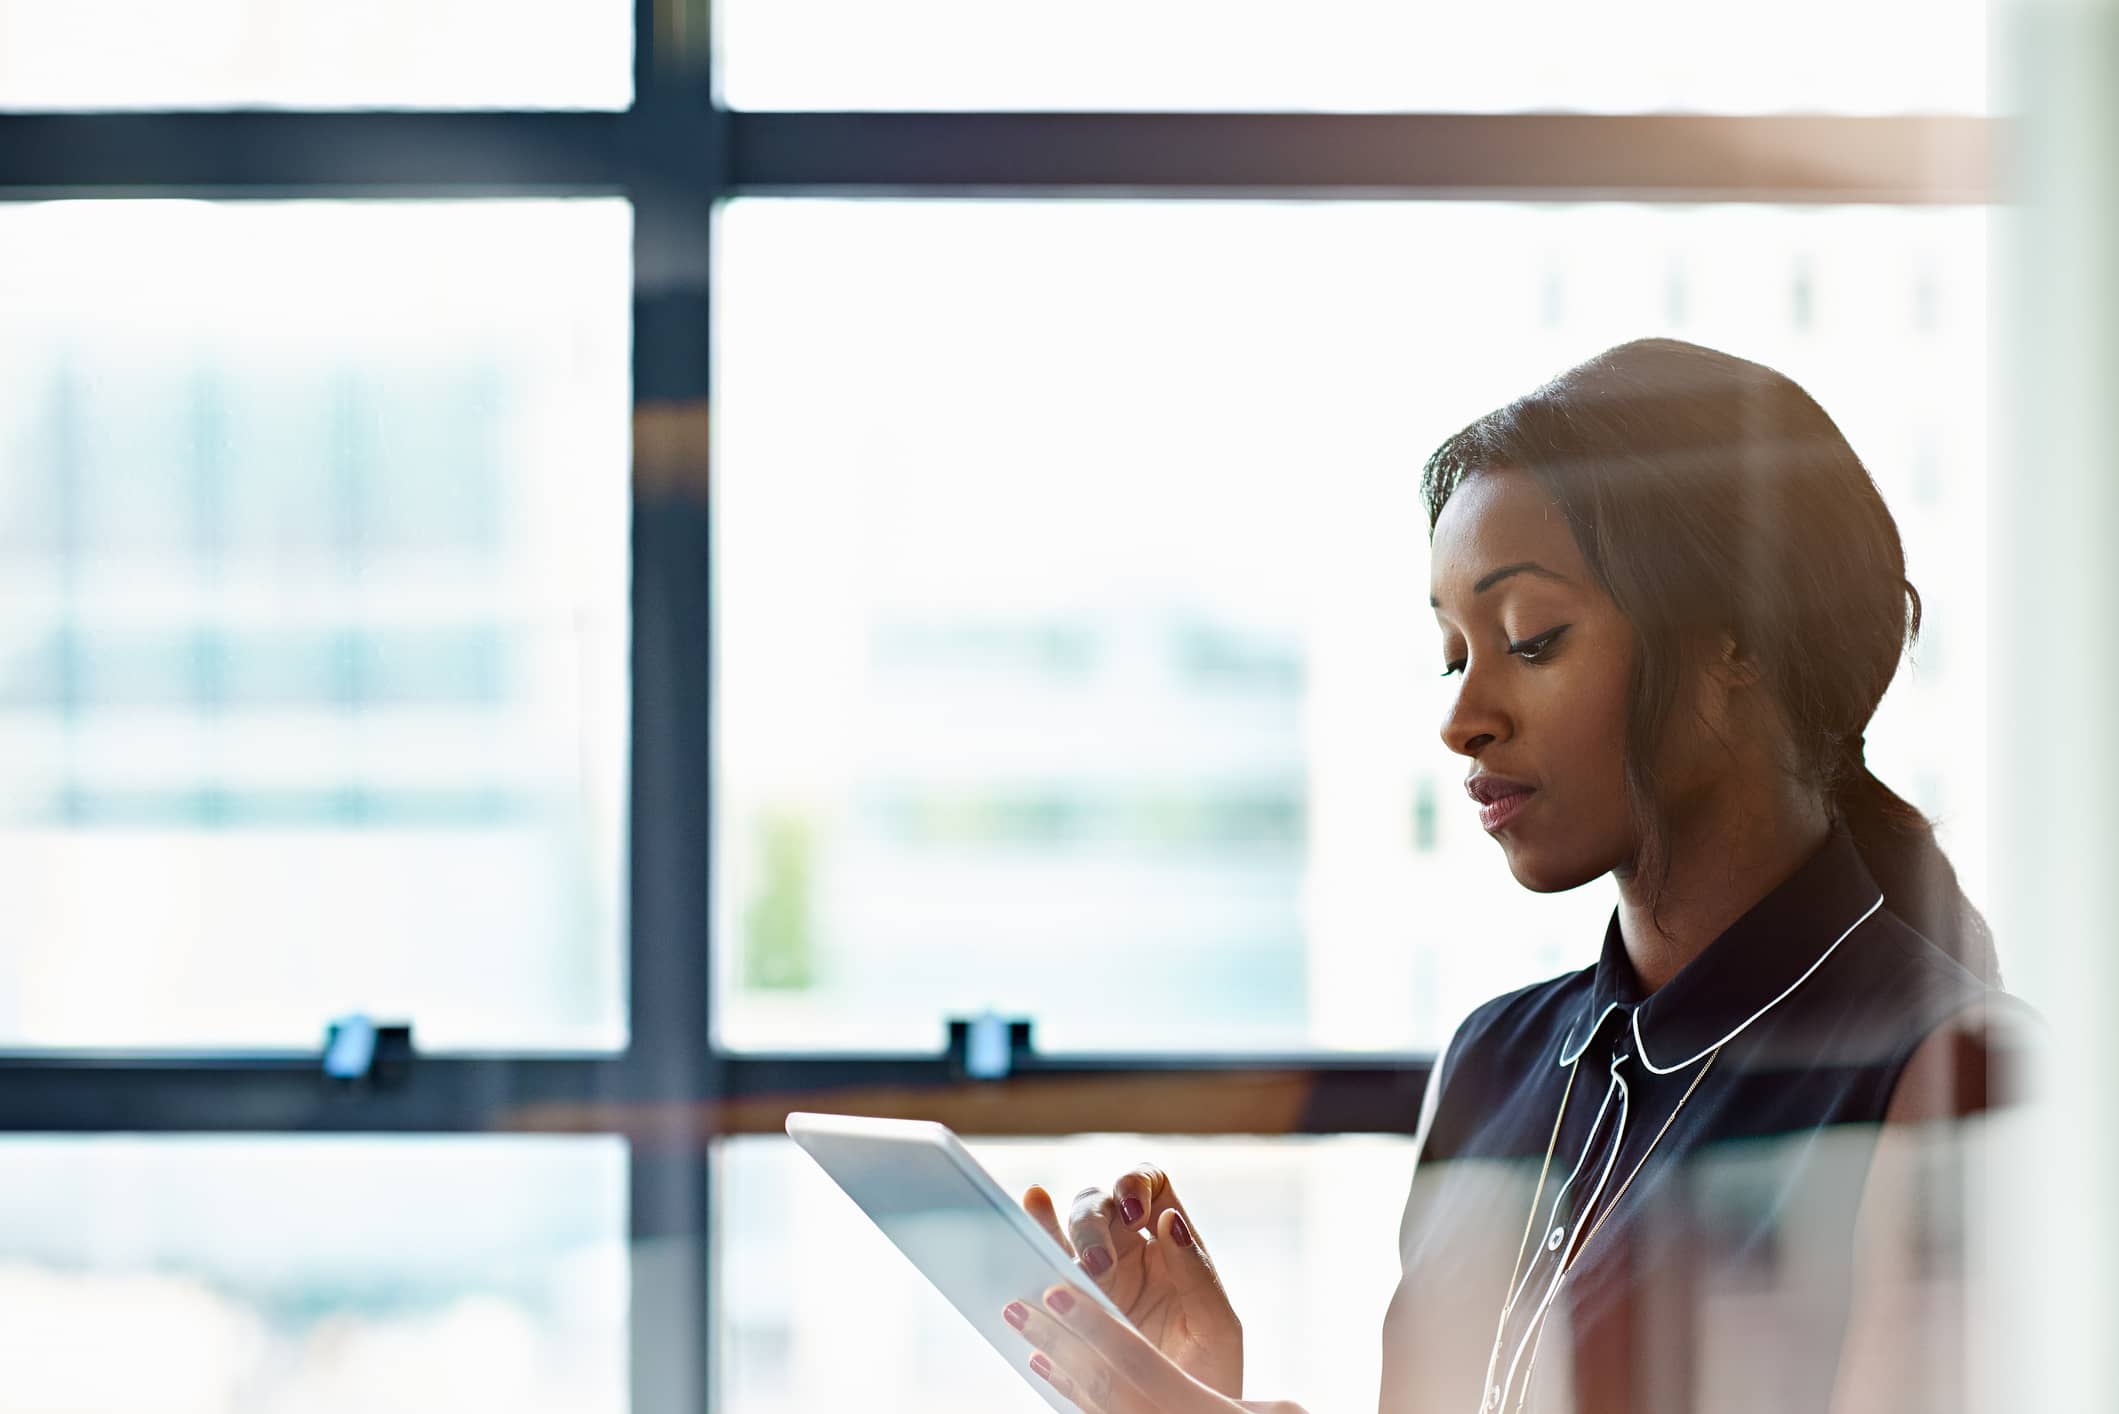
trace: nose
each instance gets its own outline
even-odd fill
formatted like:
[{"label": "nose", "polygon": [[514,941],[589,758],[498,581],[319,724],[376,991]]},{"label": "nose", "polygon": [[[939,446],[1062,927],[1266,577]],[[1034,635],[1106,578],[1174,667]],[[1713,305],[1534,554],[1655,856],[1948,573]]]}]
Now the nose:
[{"label": "nose", "polygon": [[1458,691],[1441,724],[1440,735],[1443,743],[1454,752],[1474,759],[1494,741],[1507,735],[1510,728],[1506,713],[1494,696],[1491,677],[1477,665],[1468,663],[1459,681]]}]

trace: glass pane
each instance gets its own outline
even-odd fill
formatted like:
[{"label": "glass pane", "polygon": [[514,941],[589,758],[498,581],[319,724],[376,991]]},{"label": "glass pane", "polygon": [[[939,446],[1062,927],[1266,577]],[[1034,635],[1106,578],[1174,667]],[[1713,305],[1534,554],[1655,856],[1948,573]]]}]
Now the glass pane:
[{"label": "glass pane", "polygon": [[0,110],[81,110],[232,108],[623,109],[632,100],[633,0],[367,0],[353,5],[317,0],[0,0]]},{"label": "glass pane", "polygon": [[[1041,0],[999,5],[985,0],[724,0],[720,8],[723,91],[734,108],[806,110],[1428,111],[1977,112],[1987,108],[1987,8],[1978,0],[1802,0],[1774,7],[1700,5],[1674,0],[1623,0],[1616,4],[1446,5],[1387,0]],[[1918,35],[1920,62],[1900,62],[1907,35]]]},{"label": "glass pane", "polygon": [[1348,203],[861,203],[748,200],[724,210],[718,295],[716,924],[723,1040],[743,1046],[937,1047],[944,1016],[992,1006],[1034,1017],[1049,1048],[1433,1047],[1480,1000],[1593,960],[1613,897],[1607,884],[1541,897],[1517,887],[1458,787],[1465,768],[1434,736],[1448,694],[1430,609],[1418,466],[1447,433],[1607,345],[1670,333],[1765,361],[1803,382],[1840,422],[1899,517],[1930,626],[1869,735],[1871,764],[1934,814],[1975,900],[1986,888],[1984,742],[1985,219],[1982,210]]},{"label": "glass pane", "polygon": [[626,729],[629,207],[617,200],[424,203],[102,201],[0,205],[0,581],[10,608],[0,635],[0,933],[0,1046],[316,1046],[327,1018],[354,1010],[413,1022],[422,1047],[607,1048],[625,1040],[620,886]]},{"label": "glass pane", "polygon": [[[878,1414],[976,1414],[1041,1407],[1035,1396],[863,1214],[790,1140],[755,1137],[717,1145],[715,1257],[719,1299],[714,1330],[722,1414],[805,1414],[813,1410],[858,1408]],[[1145,1159],[1168,1171],[1211,1248],[1245,1330],[1246,1389],[1299,1400],[1312,1411],[1374,1408],[1379,1377],[1381,1317],[1400,1274],[1396,1233],[1412,1170],[1411,1141],[1372,1136],[1270,1141],[1096,1135],[1062,1140],[966,1141],[978,1158],[1011,1194],[1040,1182],[1062,1198],[1092,1184],[1104,1187]],[[844,1319],[848,1292],[869,1294],[863,1321]]]},{"label": "glass pane", "polygon": [[628,1404],[627,1154],[617,1138],[399,1139],[34,1138],[0,1139],[0,1166],[9,1199],[0,1213],[0,1348],[8,1373],[7,1407],[115,1414],[234,1414],[238,1411],[507,1411],[511,1414],[623,1414]]},{"label": "glass pane", "polygon": [[[1256,1140],[1100,1135],[969,1144],[1009,1194],[1042,1183],[1066,1212],[1071,1195],[1151,1161],[1171,1175],[1242,1324],[1245,1397],[1292,1400],[1311,1411],[1376,1411],[1387,1338],[1393,1350],[1387,1409],[1474,1409],[1483,1361],[1539,1171],[1535,1152],[1510,1163],[1488,1156],[1420,1168],[1426,1204],[1455,1187],[1458,1223],[1410,1235],[1422,1272],[1417,1334],[1384,1320],[1400,1275],[1401,1222],[1414,1176],[1411,1140],[1378,1136]],[[714,1346],[722,1414],[795,1414],[853,1408],[882,1414],[974,1414],[1045,1407],[1014,1371],[818,1167],[782,1139],[742,1139],[718,1149]],[[1632,1349],[1601,1352],[1630,1376],[1631,1404],[1568,1393],[1563,1372],[1536,1409],[1783,1409],[1818,1407],[1785,1378],[1790,1365],[1833,1367],[1841,1352],[1841,1300],[1856,1266],[1834,1185],[1860,1185],[1876,1136],[1859,1125],[1695,1149],[1656,1195],[1656,1221],[1636,1237],[1628,1279],[1634,1311],[1655,1310]],[[2022,1299],[1967,1269],[1967,1254],[1986,1237],[1965,1174],[1987,1172],[2024,1137],[2020,1128],[1983,1136],[1962,1129],[1929,1134],[1895,1156],[1893,1217],[1875,1223],[1860,1257],[1890,1262],[1891,1322],[1866,1328],[1871,1366],[1888,1363],[1888,1407],[1939,1411],[1986,1407],[1966,1394],[2008,1346],[1978,1314]],[[849,1294],[860,1293],[861,1319],[848,1320]],[[1467,1202],[1467,1190],[1487,1190],[1491,1203]],[[1452,1311],[1442,1293],[1472,1293]]]}]

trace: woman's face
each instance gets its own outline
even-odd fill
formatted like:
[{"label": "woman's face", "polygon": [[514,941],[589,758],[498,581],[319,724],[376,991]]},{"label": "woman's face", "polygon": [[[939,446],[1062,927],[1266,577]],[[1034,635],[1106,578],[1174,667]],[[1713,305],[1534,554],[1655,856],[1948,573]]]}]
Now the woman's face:
[{"label": "woman's face", "polygon": [[1441,636],[1441,663],[1454,677],[1456,694],[1440,728],[1446,746],[1469,759],[1468,785],[1496,802],[1478,811],[1520,884],[1541,893],[1569,889],[1631,864],[1639,845],[1628,810],[1623,776],[1628,690],[1637,641],[1631,626],[1591,574],[1559,509],[1527,473],[1500,471],[1475,474],[1458,486],[1436,523],[1432,537],[1431,594]]}]

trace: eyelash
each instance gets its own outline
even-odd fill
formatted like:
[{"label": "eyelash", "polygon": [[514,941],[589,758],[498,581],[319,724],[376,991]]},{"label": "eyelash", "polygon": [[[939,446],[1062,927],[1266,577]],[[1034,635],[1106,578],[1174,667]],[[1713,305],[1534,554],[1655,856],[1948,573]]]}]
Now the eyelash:
[{"label": "eyelash", "polygon": [[[1550,660],[1545,656],[1572,625],[1562,624],[1533,637],[1508,644],[1507,651],[1511,655],[1523,657],[1527,663],[1538,664]],[[1465,661],[1460,659],[1446,664],[1442,676],[1446,677],[1464,671]]]}]

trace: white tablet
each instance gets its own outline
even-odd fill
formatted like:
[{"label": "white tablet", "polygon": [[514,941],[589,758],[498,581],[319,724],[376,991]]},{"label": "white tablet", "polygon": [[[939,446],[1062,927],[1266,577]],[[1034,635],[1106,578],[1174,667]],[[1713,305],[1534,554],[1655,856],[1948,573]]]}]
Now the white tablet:
[{"label": "white tablet", "polygon": [[1057,1282],[1069,1282],[1124,1321],[1123,1313],[1063,1249],[975,1160],[948,1127],[938,1123],[794,1112],[787,1117],[786,1130],[1012,1367],[1057,1410],[1079,1411],[1027,1367],[1030,1345],[1000,1315],[1011,1299],[1034,1305],[1043,1291]]}]

